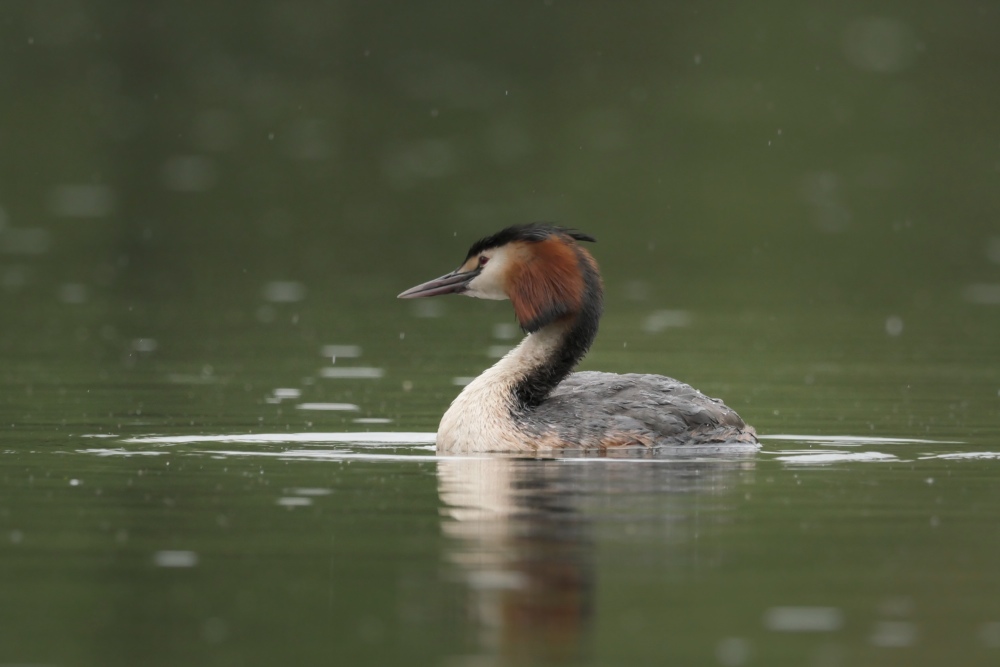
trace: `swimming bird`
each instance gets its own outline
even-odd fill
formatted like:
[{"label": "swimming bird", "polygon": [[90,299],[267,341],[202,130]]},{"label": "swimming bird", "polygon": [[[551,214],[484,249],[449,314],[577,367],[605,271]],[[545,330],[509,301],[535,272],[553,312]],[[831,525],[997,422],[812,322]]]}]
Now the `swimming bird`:
[{"label": "swimming bird", "polygon": [[511,300],[518,325],[527,334],[518,346],[465,387],[442,416],[436,439],[438,452],[544,452],[554,450],[607,451],[620,448],[652,449],[680,445],[757,445],[756,432],[733,410],[684,383],[659,375],[572,371],[594,342],[603,308],[603,284],[596,261],[579,242],[596,242],[595,238],[578,230],[547,224],[536,223],[509,227],[473,243],[460,267],[450,273],[402,292],[397,298],[414,298],[453,294],[493,300]]}]

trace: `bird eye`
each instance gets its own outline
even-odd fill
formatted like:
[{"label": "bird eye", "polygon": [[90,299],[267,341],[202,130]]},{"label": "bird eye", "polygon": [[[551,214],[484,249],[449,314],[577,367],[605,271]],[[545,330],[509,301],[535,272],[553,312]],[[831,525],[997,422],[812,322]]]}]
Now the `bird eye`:
[{"label": "bird eye", "polygon": [[479,266],[480,267],[482,267],[486,265],[490,258],[484,255],[481,255],[478,260]]}]

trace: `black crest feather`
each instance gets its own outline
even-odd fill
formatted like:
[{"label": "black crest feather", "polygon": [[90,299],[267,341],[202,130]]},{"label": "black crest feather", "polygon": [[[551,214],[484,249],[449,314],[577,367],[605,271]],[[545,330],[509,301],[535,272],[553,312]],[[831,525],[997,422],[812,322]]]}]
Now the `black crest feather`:
[{"label": "black crest feather", "polygon": [[476,241],[471,247],[467,255],[467,259],[486,250],[499,247],[515,241],[539,242],[556,235],[567,236],[577,241],[596,242],[596,238],[590,235],[571,228],[563,227],[548,223],[531,223],[511,226],[496,233]]}]

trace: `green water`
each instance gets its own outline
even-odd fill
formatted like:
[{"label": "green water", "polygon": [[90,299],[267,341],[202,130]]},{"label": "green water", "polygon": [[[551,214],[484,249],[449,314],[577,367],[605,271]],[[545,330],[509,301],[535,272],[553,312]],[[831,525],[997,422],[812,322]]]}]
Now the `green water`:
[{"label": "green water", "polygon": [[[507,665],[993,665],[1000,657],[1000,234],[999,12],[992,3],[768,3],[731,7],[661,2],[387,3],[50,1],[9,3],[0,28],[0,665]],[[672,451],[655,460],[438,459],[431,446],[437,421],[462,384],[519,339],[508,304],[456,298],[401,303],[396,293],[457,266],[470,242],[506,224],[550,219],[591,232],[607,285],[607,314],[584,369],[667,373],[723,398],[762,434],[763,451],[751,456],[699,458]]]}]

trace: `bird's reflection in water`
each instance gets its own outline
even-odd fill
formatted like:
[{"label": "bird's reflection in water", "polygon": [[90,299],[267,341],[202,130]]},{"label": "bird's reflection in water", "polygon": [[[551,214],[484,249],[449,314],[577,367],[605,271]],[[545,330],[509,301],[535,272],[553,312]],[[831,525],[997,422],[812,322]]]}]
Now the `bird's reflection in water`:
[{"label": "bird's reflection in water", "polygon": [[585,657],[588,632],[596,622],[593,591],[596,585],[595,544],[598,525],[648,521],[652,517],[659,526],[664,518],[677,525],[687,525],[700,504],[690,500],[699,495],[721,500],[736,484],[740,474],[752,474],[753,458],[624,462],[499,458],[445,459],[438,462],[439,493],[443,503],[442,530],[450,540],[446,557],[467,590],[468,614],[478,631],[478,656],[468,664],[513,664],[574,662]]}]

